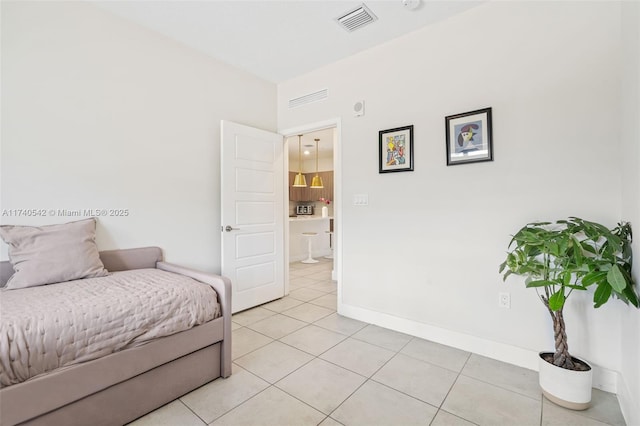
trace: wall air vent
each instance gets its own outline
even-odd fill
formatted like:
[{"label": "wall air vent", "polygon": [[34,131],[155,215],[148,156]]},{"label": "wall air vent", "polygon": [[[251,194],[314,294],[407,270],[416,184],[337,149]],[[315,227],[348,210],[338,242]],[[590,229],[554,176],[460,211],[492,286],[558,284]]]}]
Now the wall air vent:
[{"label": "wall air vent", "polygon": [[343,27],[347,32],[352,32],[377,20],[377,18],[365,4],[364,4],[350,11],[335,19],[341,27]]},{"label": "wall air vent", "polygon": [[328,98],[328,89],[324,89],[319,91],[311,93],[295,98],[289,100],[289,108],[293,108],[297,107],[318,101]]}]

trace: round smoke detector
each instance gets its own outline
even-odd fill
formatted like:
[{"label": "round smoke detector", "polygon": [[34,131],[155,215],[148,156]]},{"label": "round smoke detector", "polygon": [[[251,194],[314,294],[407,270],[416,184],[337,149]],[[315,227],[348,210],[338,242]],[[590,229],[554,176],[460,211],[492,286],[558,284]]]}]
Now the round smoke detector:
[{"label": "round smoke detector", "polygon": [[421,0],[402,0],[402,3],[405,9],[409,10],[413,10],[417,9],[420,5],[421,4]]}]

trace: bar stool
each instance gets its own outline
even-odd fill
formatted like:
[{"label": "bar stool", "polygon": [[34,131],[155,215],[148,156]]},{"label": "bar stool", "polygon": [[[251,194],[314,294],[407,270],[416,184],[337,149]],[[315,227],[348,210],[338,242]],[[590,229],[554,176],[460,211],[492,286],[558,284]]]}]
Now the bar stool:
[{"label": "bar stool", "polygon": [[325,233],[329,234],[329,240],[331,252],[331,254],[323,257],[327,259],[332,259],[334,258],[333,253],[333,245],[332,241],[333,231],[325,231]]},{"label": "bar stool", "polygon": [[326,256],[324,257],[328,259],[332,259],[334,258],[333,243],[333,238],[332,238],[334,234],[334,220],[332,217],[329,221],[329,230],[324,232],[328,234],[329,234],[329,240],[331,252],[331,254]]},{"label": "bar stool", "polygon": [[302,236],[307,238],[308,242],[308,256],[306,260],[301,261],[301,263],[310,264],[318,263],[319,261],[312,258],[312,239],[318,235],[316,232],[304,232],[303,231]]}]

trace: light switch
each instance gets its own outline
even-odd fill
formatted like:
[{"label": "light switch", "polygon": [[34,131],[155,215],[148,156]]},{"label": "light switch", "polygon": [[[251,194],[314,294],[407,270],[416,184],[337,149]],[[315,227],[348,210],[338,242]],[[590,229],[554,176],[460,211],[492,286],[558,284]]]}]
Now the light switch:
[{"label": "light switch", "polygon": [[353,197],[353,205],[358,206],[364,206],[368,205],[368,194],[355,194]]}]

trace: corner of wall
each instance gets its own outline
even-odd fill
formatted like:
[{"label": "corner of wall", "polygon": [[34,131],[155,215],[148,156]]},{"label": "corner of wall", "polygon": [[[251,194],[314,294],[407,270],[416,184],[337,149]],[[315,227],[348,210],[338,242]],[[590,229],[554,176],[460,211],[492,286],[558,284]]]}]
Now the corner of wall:
[{"label": "corner of wall", "polygon": [[[621,64],[622,76],[620,88],[620,98],[622,106],[621,148],[622,182],[621,210],[623,219],[631,222],[637,230],[640,229],[640,154],[640,123],[638,119],[640,110],[640,2],[622,2],[621,11],[621,25],[622,59]],[[619,404],[628,425],[640,425],[640,366],[637,361],[640,354],[640,313],[637,309],[630,307],[621,316],[622,337],[620,346],[621,368],[618,378],[618,396]],[[633,244],[635,265],[634,274],[636,285],[640,285],[640,242],[637,237]]]},{"label": "corner of wall", "polygon": [[628,425],[640,425],[640,401],[636,398],[635,398],[630,390],[627,382],[622,374],[618,372],[617,379],[617,396],[621,411],[625,420]]}]

